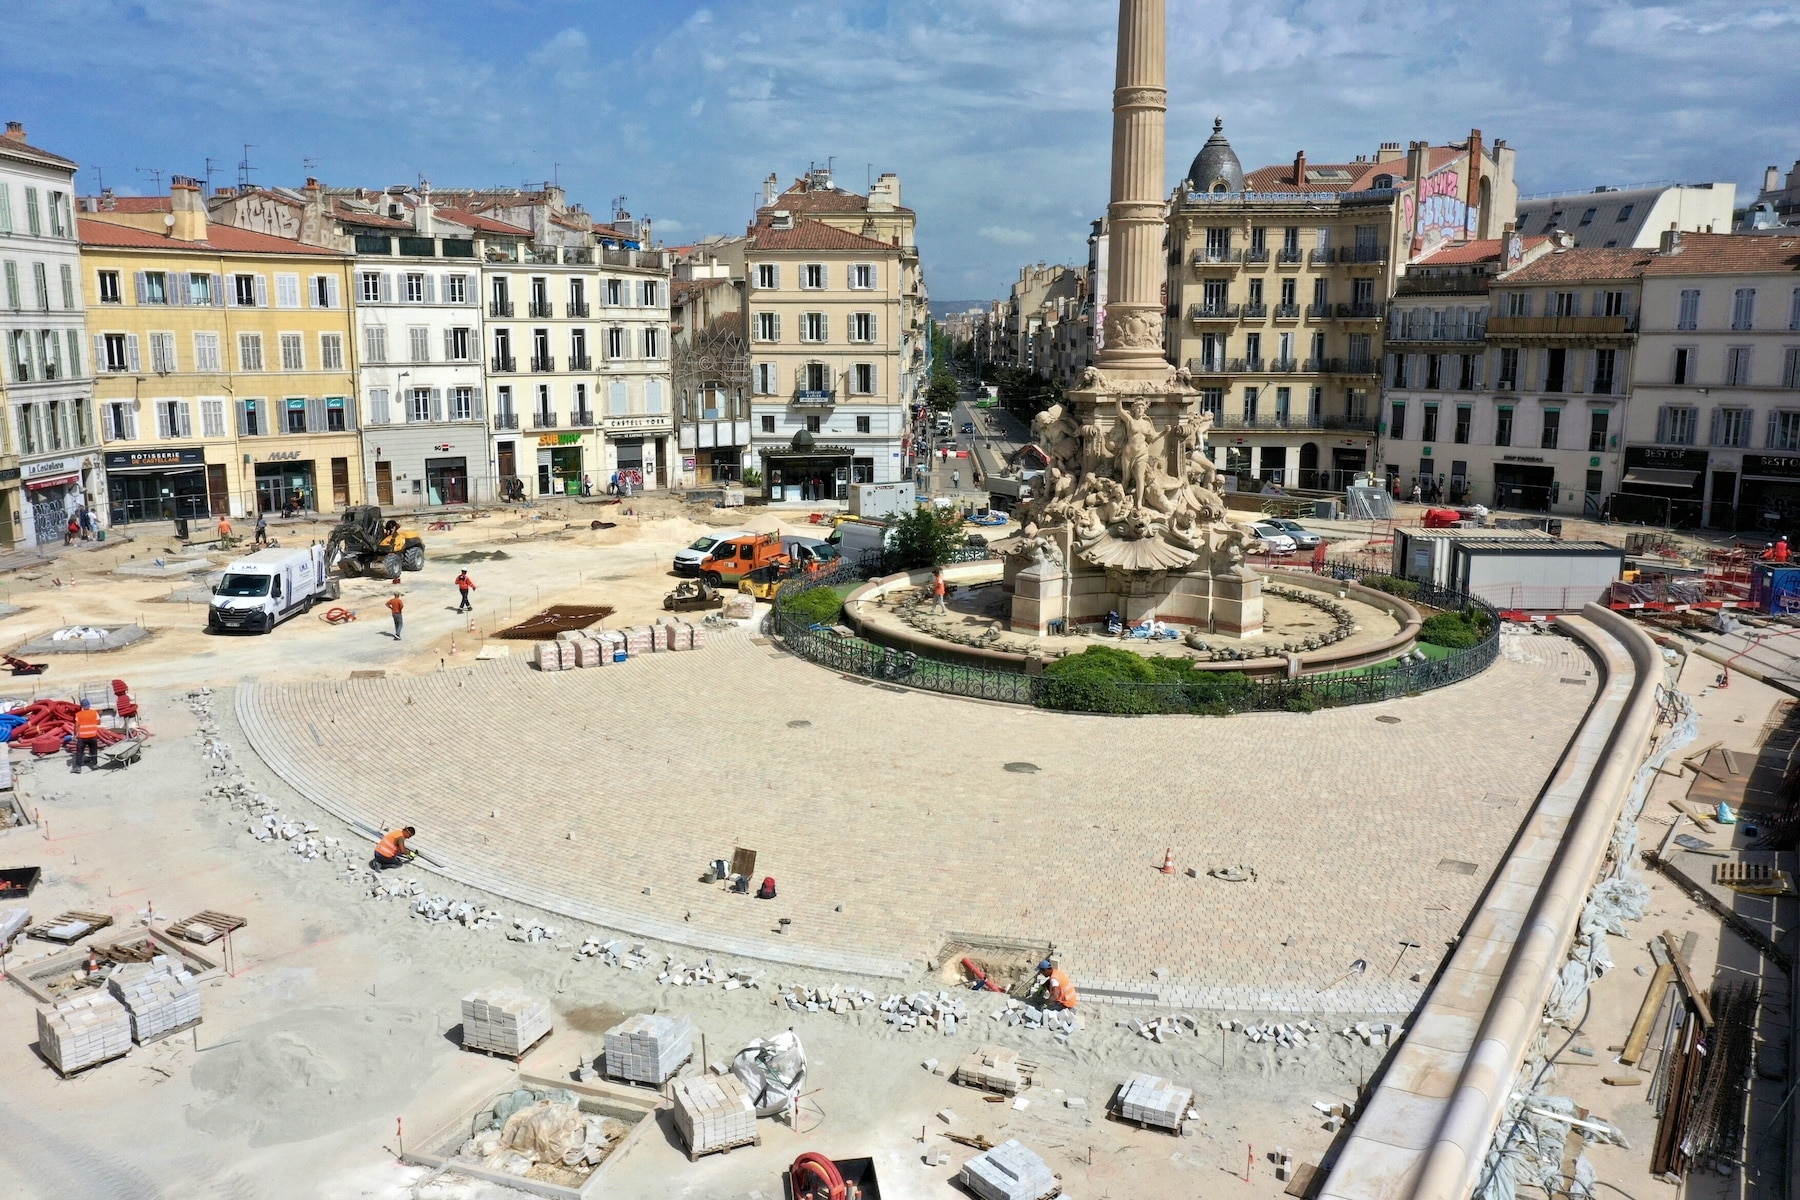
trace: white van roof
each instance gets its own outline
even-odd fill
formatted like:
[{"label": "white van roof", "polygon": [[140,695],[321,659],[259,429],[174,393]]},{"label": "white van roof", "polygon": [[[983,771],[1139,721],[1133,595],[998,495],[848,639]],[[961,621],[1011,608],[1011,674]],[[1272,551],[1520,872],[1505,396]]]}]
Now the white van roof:
[{"label": "white van roof", "polygon": [[233,561],[225,569],[229,572],[250,572],[272,570],[295,559],[304,560],[311,556],[311,547],[297,547],[295,548],[272,548],[259,551],[247,557]]}]

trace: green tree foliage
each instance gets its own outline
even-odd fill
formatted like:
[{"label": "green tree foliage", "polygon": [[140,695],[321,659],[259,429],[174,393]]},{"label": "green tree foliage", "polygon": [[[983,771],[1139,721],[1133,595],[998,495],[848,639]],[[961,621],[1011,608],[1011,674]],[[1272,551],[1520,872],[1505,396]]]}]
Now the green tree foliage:
[{"label": "green tree foliage", "polygon": [[843,609],[843,600],[833,588],[819,585],[790,598],[783,597],[782,605],[785,612],[808,624],[834,625],[839,623]]},{"label": "green tree foliage", "polygon": [[1040,702],[1043,707],[1072,711],[1111,713],[1200,713],[1218,715],[1241,710],[1250,701],[1253,684],[1242,672],[1201,671],[1187,657],[1145,656],[1108,646],[1094,645],[1078,655],[1070,655],[1046,666]]},{"label": "green tree foliage", "polygon": [[946,368],[941,367],[931,375],[926,392],[927,404],[936,412],[950,412],[959,398],[960,390],[954,375]]},{"label": "green tree foliage", "polygon": [[894,542],[890,552],[888,566],[896,570],[910,570],[944,565],[964,542],[963,521],[960,513],[952,510],[941,510],[931,505],[923,505],[894,522]]}]

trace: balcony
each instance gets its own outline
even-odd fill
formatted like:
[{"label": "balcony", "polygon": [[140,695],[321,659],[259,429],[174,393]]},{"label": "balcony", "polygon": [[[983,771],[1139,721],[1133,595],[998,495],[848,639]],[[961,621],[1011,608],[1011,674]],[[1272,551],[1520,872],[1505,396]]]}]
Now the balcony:
[{"label": "balcony", "polygon": [[1388,246],[1359,246],[1338,248],[1337,257],[1340,263],[1357,264],[1380,264],[1388,261]]},{"label": "balcony", "polygon": [[1254,358],[1240,358],[1229,360],[1228,373],[1236,374],[1245,373],[1263,373],[1265,368],[1265,360],[1259,357]]},{"label": "balcony", "polygon": [[554,306],[551,302],[534,300],[528,304],[528,317],[533,318],[552,318],[554,314]]},{"label": "balcony", "polygon": [[1299,366],[1299,362],[1291,358],[1277,358],[1269,361],[1268,368],[1271,373],[1297,373]]},{"label": "balcony", "polygon": [[1484,321],[1435,325],[1425,328],[1407,328],[1398,321],[1399,313],[1395,311],[1387,336],[1388,342],[1401,343],[1457,344],[1469,345],[1478,344],[1485,342],[1487,329]]},{"label": "balcony", "polygon": [[1377,361],[1372,358],[1356,358],[1328,357],[1326,358],[1310,358],[1304,361],[1303,372],[1311,374],[1366,375],[1375,375],[1379,373]]},{"label": "balcony", "polygon": [[555,265],[559,260],[559,252],[556,246],[538,247],[524,247],[524,258],[526,262],[534,264]]},{"label": "balcony", "polygon": [[558,418],[556,412],[544,411],[532,413],[532,429],[555,429],[558,424]]},{"label": "balcony", "polygon": [[519,426],[518,417],[516,413],[508,411],[495,412],[492,419],[495,428],[499,430],[517,430]]},{"label": "balcony", "polygon": [[1191,264],[1195,269],[1235,267],[1241,266],[1244,261],[1244,252],[1240,250],[1230,250],[1214,251],[1200,249],[1193,252],[1190,259]]},{"label": "balcony", "polygon": [[1329,320],[1335,318],[1335,306],[1329,303],[1308,305],[1306,309],[1306,316],[1308,320],[1315,321]]},{"label": "balcony", "polygon": [[1258,301],[1244,304],[1242,310],[1243,317],[1250,319],[1260,319],[1267,316],[1267,306],[1262,302]]},{"label": "balcony", "polygon": [[1276,306],[1274,314],[1276,320],[1298,320],[1300,316],[1300,307],[1296,304],[1281,304]]},{"label": "balcony", "polygon": [[534,355],[530,361],[530,367],[533,372],[554,372],[556,368],[554,355]]},{"label": "balcony", "polygon": [[574,319],[584,319],[590,317],[590,306],[585,302],[578,303],[570,302],[565,305],[565,316]]},{"label": "balcony", "polygon": [[1378,303],[1354,303],[1337,305],[1337,315],[1339,319],[1354,320],[1382,320],[1385,310],[1385,305]]},{"label": "balcony", "polygon": [[590,427],[596,424],[594,414],[590,409],[582,408],[574,411],[571,415],[571,419],[569,423],[571,427]]},{"label": "balcony", "polygon": [[495,354],[491,361],[491,369],[497,373],[514,373],[516,369],[516,359],[513,355],[501,354]]},{"label": "balcony", "polygon": [[1275,414],[1224,414],[1216,417],[1213,425],[1216,430],[1297,430],[1316,431],[1375,432],[1373,419],[1361,417],[1291,414],[1285,417]]},{"label": "balcony", "polygon": [[1243,306],[1235,304],[1213,303],[1201,303],[1190,306],[1189,318],[1193,321],[1237,320],[1243,311]]},{"label": "balcony", "polygon": [[591,357],[586,354],[572,354],[569,359],[568,370],[578,372],[591,370]]},{"label": "balcony", "polygon": [[1229,374],[1225,360],[1195,358],[1188,361],[1188,371],[1192,377],[1221,376]]},{"label": "balcony", "polygon": [[508,300],[495,300],[489,304],[489,316],[493,318],[512,318],[514,314],[514,304]]},{"label": "balcony", "polygon": [[792,403],[798,406],[823,406],[835,404],[835,389],[819,389],[797,388],[793,395]]},{"label": "balcony", "polygon": [[1636,320],[1634,316],[1538,317],[1515,317],[1493,316],[1488,320],[1488,337],[1524,340],[1589,339],[1609,341],[1624,340],[1636,332]]},{"label": "balcony", "polygon": [[1296,268],[1302,263],[1304,255],[1300,248],[1283,248],[1276,253],[1276,261],[1278,268]]},{"label": "balcony", "polygon": [[594,251],[592,247],[568,247],[563,250],[563,264],[568,265],[578,265],[589,266],[594,265]]}]

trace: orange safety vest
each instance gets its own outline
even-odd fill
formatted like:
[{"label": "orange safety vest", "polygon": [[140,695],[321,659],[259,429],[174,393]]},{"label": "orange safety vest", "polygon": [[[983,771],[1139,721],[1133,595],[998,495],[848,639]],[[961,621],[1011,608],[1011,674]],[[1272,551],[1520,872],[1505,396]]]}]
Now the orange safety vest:
[{"label": "orange safety vest", "polygon": [[405,838],[404,830],[395,830],[387,832],[376,848],[376,854],[386,858],[392,858],[397,856],[402,852]]},{"label": "orange safety vest", "polygon": [[944,596],[946,592],[946,583],[944,579],[940,574],[934,577],[932,588],[934,595],[940,597]]},{"label": "orange safety vest", "polygon": [[404,606],[403,600],[400,597],[396,596],[389,599],[386,603],[386,607],[393,613],[397,615],[402,613]]},{"label": "orange safety vest", "polygon": [[1078,996],[1067,974],[1060,968],[1054,968],[1050,974],[1047,989],[1048,998],[1068,1009],[1074,1009],[1078,1001]]},{"label": "orange safety vest", "polygon": [[98,712],[90,708],[78,709],[75,720],[75,732],[78,739],[84,740],[98,738],[101,728],[101,724]]}]

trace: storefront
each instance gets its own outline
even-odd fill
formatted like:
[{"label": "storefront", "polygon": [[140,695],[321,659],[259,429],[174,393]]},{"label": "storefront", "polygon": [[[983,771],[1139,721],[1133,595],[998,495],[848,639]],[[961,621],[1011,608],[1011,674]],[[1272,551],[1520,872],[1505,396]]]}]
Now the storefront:
[{"label": "storefront", "polygon": [[136,522],[180,519],[199,519],[229,511],[224,465],[207,466],[201,447],[108,452],[105,456],[110,522],[115,525]]},{"label": "storefront", "polygon": [[682,463],[672,457],[676,453],[671,418],[665,414],[628,414],[608,417],[604,420],[605,451],[604,484],[629,485],[633,493],[666,488],[670,485],[670,469],[680,469]]},{"label": "storefront", "polygon": [[[1734,477],[1728,470],[1715,469],[1713,476],[1712,513],[1714,526],[1722,527],[1728,514],[1735,514],[1735,528],[1792,534],[1800,529],[1800,456],[1744,454],[1739,474]],[[1733,481],[1738,485],[1734,505],[1730,485]]]},{"label": "storefront", "polygon": [[615,454],[616,469],[608,482],[615,484],[622,490],[639,493],[645,490],[644,453],[646,440],[641,436],[625,436],[611,441]]},{"label": "storefront", "polygon": [[578,433],[541,434],[538,439],[536,470],[537,474],[537,495],[581,495],[583,472],[582,435]]},{"label": "storefront", "polygon": [[28,542],[46,544],[63,540],[69,516],[84,502],[93,462],[79,455],[23,462],[21,466],[21,479],[24,495],[25,535]]},{"label": "storefront", "polygon": [[1697,528],[1702,522],[1709,452],[1662,447],[1628,447],[1625,452],[1624,470],[1620,490],[1609,498],[1608,512],[1613,521],[1679,528]]},{"label": "storefront", "polygon": [[852,480],[853,455],[849,448],[817,445],[811,433],[803,430],[796,434],[788,448],[763,450],[762,456],[767,503],[800,503],[842,500],[847,498],[849,485]]},{"label": "storefront", "polygon": [[318,496],[313,461],[300,459],[300,451],[274,452],[269,460],[255,464],[255,486],[258,512],[282,512],[291,506],[301,510],[317,510]]},{"label": "storefront", "polygon": [[442,457],[425,459],[425,504],[432,505],[467,504],[469,499],[468,467],[466,457]]},{"label": "storefront", "polygon": [[1549,512],[1556,497],[1557,485],[1554,467],[1546,464],[1543,456],[1507,455],[1494,463],[1494,485],[1493,507],[1507,509]]}]

